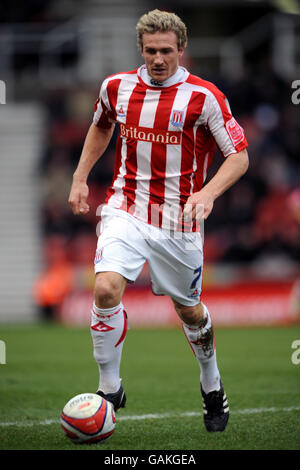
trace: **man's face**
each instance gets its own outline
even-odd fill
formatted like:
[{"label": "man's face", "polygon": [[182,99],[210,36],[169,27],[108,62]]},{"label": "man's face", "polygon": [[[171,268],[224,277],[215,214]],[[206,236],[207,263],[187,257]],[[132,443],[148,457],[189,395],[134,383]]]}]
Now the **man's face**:
[{"label": "man's face", "polygon": [[143,44],[143,48],[142,57],[144,58],[148,73],[153,79],[161,82],[167,79],[175,73],[178,67],[180,58],[183,54],[184,49],[182,48],[178,50],[177,37],[173,31],[169,31],[167,32],[157,32],[153,34],[148,33],[144,33],[142,38]]}]

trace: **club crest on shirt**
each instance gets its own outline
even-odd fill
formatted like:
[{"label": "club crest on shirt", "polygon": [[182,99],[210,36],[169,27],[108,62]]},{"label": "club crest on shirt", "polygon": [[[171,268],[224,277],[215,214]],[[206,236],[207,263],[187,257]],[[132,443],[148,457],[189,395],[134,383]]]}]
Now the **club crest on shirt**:
[{"label": "club crest on shirt", "polygon": [[182,126],[183,122],[184,115],[184,111],[180,110],[173,110],[171,119],[170,121],[173,126],[178,127]]}]

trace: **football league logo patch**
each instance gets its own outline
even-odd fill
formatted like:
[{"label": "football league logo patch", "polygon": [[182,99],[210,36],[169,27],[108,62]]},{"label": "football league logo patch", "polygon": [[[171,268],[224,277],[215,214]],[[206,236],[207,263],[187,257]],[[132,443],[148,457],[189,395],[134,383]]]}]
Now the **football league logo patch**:
[{"label": "football league logo patch", "polygon": [[244,140],[244,132],[242,127],[238,124],[236,120],[232,117],[226,124],[226,129],[234,146],[235,146]]}]

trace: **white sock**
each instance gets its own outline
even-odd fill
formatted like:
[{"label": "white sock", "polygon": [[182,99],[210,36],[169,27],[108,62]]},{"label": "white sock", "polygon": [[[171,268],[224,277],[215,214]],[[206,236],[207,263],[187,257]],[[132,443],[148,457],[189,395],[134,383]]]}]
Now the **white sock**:
[{"label": "white sock", "polygon": [[91,332],[93,343],[93,354],[99,368],[99,385],[98,389],[105,393],[114,393],[118,391],[121,384],[121,380],[119,375],[122,350],[127,330],[127,316],[122,303],[112,308],[104,309],[98,308],[94,302],[92,310]]},{"label": "white sock", "polygon": [[213,329],[211,318],[206,306],[202,304],[204,308],[204,318],[199,325],[188,325],[182,322],[182,326],[186,337],[200,366],[200,382],[205,393],[220,389],[220,375],[217,364],[216,354]]}]

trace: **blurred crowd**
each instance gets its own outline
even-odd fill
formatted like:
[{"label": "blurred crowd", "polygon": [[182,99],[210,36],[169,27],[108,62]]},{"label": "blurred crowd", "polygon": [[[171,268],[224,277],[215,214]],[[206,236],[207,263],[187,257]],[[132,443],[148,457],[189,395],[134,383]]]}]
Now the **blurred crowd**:
[{"label": "blurred crowd", "polygon": [[299,161],[300,107],[292,103],[290,85],[277,77],[268,64],[264,63],[259,70],[246,70],[244,75],[238,82],[228,83],[221,80],[219,85],[228,97],[234,115],[244,129],[249,145],[248,151],[250,160],[249,170],[243,178],[217,201],[213,216],[207,225],[205,231],[207,250],[206,256],[211,260],[221,262],[245,263],[277,259],[280,270],[280,261],[290,263],[299,263],[300,257],[300,166]]}]

